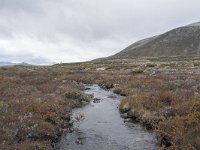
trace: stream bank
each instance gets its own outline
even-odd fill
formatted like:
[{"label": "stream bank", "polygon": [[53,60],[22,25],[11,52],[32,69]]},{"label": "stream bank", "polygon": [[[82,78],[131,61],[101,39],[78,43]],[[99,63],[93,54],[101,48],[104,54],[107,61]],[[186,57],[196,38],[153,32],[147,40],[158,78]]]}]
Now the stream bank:
[{"label": "stream bank", "polygon": [[119,95],[115,94],[111,91],[100,88],[98,85],[91,85],[86,87],[85,94],[94,94],[94,99],[89,104],[82,107],[83,108],[78,108],[73,110],[71,118],[73,121],[73,125],[72,132],[65,134],[61,137],[61,141],[57,144],[57,149],[62,150],[82,150],[80,149],[87,150],[99,150],[106,149],[119,150],[123,149],[132,150],[151,149],[153,150],[157,148],[156,143],[156,136],[153,132],[145,130],[141,125],[132,123],[128,120],[122,118],[118,109],[120,101],[123,97]]}]

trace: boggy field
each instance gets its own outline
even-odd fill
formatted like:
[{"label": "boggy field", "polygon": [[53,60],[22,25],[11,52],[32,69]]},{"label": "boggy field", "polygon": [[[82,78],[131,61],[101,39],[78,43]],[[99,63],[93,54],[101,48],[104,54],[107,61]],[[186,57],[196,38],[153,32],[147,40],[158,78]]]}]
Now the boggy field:
[{"label": "boggy field", "polygon": [[69,64],[59,64],[52,66],[43,66],[37,67],[31,66],[25,67],[21,66],[9,67],[0,67],[0,149],[16,150],[22,150],[35,149],[33,150],[53,149],[54,145],[59,139],[63,132],[70,132],[70,127],[72,123],[70,119],[70,111],[76,107],[80,107],[89,101],[93,96],[84,94],[84,84],[97,84],[107,89],[111,89],[116,93],[126,96],[121,102],[119,109],[125,118],[130,118],[136,123],[140,123],[148,130],[153,130],[157,133],[159,149],[200,149],[200,78],[200,58],[196,57],[180,58],[177,57],[169,58],[158,58],[122,60],[98,60],[90,62]]}]

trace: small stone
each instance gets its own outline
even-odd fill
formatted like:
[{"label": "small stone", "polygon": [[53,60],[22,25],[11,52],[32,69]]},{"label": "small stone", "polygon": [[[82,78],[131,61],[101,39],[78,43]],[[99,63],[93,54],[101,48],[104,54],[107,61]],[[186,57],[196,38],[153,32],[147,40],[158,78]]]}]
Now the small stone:
[{"label": "small stone", "polygon": [[93,103],[100,103],[100,99],[98,98],[94,98],[93,101]]},{"label": "small stone", "polygon": [[73,125],[73,121],[71,119],[69,122],[70,127],[71,126]]},{"label": "small stone", "polygon": [[129,122],[133,122],[133,120],[129,118],[125,119],[124,118],[124,123]]},{"label": "small stone", "polygon": [[90,90],[92,88],[86,87],[85,90]]},{"label": "small stone", "polygon": [[71,133],[74,131],[73,128],[69,128],[68,130],[70,134]]},{"label": "small stone", "polygon": [[82,101],[80,102],[84,105],[88,104],[88,102],[86,101]]},{"label": "small stone", "polygon": [[74,142],[78,144],[82,144],[84,143],[80,140],[78,139]]},{"label": "small stone", "polygon": [[122,115],[121,113],[121,117],[126,119],[128,117],[127,113],[123,113]]}]

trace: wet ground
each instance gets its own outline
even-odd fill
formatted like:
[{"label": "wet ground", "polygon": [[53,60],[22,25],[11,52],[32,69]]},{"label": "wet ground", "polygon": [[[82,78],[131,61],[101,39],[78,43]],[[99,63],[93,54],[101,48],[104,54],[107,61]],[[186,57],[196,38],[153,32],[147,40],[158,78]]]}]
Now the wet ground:
[{"label": "wet ground", "polygon": [[73,128],[74,131],[63,136],[59,144],[58,145],[60,150],[156,150],[156,141],[155,134],[146,130],[138,124],[128,123],[124,123],[123,117],[121,119],[119,111],[118,106],[122,97],[113,93],[112,91],[105,90],[96,85],[87,86],[88,90],[85,91],[89,94],[94,94],[94,97],[101,100],[96,102],[95,104],[92,100],[90,104],[78,109],[73,110],[73,120],[75,120]]}]

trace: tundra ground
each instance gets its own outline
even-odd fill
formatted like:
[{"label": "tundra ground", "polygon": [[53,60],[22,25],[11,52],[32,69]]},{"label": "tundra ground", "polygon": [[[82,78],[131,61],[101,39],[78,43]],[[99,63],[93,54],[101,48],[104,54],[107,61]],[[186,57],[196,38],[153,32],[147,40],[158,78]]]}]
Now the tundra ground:
[{"label": "tundra ground", "polygon": [[124,60],[99,60],[83,63],[63,64],[59,64],[51,66],[42,66],[38,67],[34,66],[22,67],[24,66],[6,67],[0,67],[0,130],[0,149],[53,149],[53,143],[58,141],[61,134],[69,129],[70,125],[70,121],[69,112],[75,107],[79,107],[90,99],[90,96],[83,94],[84,84],[97,84],[105,88],[115,90],[113,92],[126,96],[120,105],[119,110],[123,113],[127,113],[127,116],[135,121],[144,125],[147,129],[151,129],[158,133],[158,139],[160,142],[160,148],[177,149],[200,149],[199,140],[200,142],[200,58],[196,57],[182,58],[175,57],[171,58],[151,58]]}]

